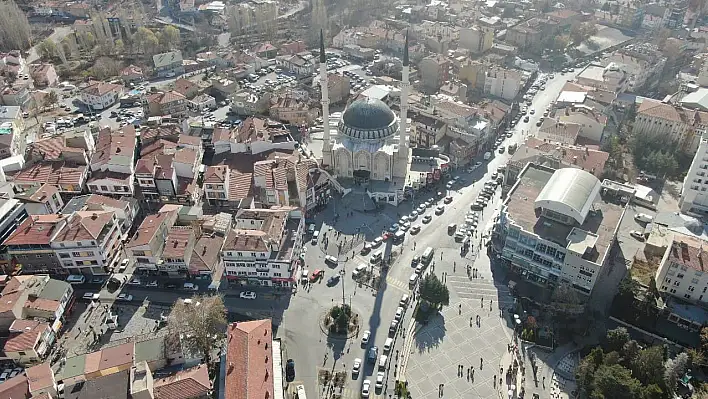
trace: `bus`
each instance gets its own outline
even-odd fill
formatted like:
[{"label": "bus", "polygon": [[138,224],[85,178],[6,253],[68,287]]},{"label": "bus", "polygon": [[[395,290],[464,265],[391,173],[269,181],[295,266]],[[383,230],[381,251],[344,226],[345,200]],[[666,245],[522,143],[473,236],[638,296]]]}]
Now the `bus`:
[{"label": "bus", "polygon": [[66,278],[66,282],[67,282],[73,285],[84,284],[86,280],[84,275],[70,275]]},{"label": "bus", "polygon": [[434,253],[434,249],[431,247],[427,247],[424,252],[422,256],[422,260],[424,263],[429,264],[432,260]]}]

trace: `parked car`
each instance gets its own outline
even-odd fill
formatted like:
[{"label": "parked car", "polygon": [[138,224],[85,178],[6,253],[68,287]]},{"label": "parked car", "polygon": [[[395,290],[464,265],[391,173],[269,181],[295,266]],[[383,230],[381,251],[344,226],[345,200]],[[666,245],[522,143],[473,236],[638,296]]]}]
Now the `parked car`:
[{"label": "parked car", "polygon": [[410,232],[410,233],[414,235],[419,233],[421,228],[421,226],[419,225],[415,225],[411,227]]},{"label": "parked car", "polygon": [[369,330],[365,330],[363,334],[361,340],[361,344],[364,346],[366,346],[369,342],[371,336],[371,332]]},{"label": "parked car", "polygon": [[133,300],[133,296],[129,294],[119,294],[116,300],[129,302]]},{"label": "parked car", "polygon": [[636,220],[643,223],[650,223],[653,221],[653,217],[649,215],[643,213],[639,213],[634,216],[635,220]]},{"label": "parked car", "polygon": [[136,286],[140,286],[142,284],[140,280],[136,278],[132,278],[128,283],[128,285]]},{"label": "parked car", "polygon": [[367,398],[369,397],[370,393],[370,391],[371,381],[367,379],[368,380],[364,380],[362,387],[362,391],[361,393],[362,397]]},{"label": "parked car", "polygon": [[293,359],[288,359],[286,363],[286,381],[290,382],[294,380],[295,378],[295,363]]},{"label": "parked car", "polygon": [[630,230],[630,235],[634,238],[641,241],[644,241],[645,237],[643,233],[637,230],[632,230],[631,232]]},{"label": "parked car", "polygon": [[360,358],[355,358],[354,363],[352,369],[352,375],[355,379],[357,377],[360,371],[361,367],[361,362],[362,362]]}]

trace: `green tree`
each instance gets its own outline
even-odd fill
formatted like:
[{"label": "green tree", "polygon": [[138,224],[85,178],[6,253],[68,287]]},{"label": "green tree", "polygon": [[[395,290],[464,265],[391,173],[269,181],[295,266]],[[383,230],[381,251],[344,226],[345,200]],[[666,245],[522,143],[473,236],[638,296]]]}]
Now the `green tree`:
[{"label": "green tree", "polygon": [[159,39],[159,43],[163,50],[168,51],[180,47],[180,35],[179,31],[175,26],[169,25],[164,28],[160,33]]},{"label": "green tree", "polygon": [[159,46],[159,41],[157,37],[154,32],[149,29],[144,27],[140,27],[133,36],[133,40],[139,52],[142,52],[146,54],[154,54],[157,50]]},{"label": "green tree", "polygon": [[641,397],[642,387],[640,381],[633,377],[630,370],[618,364],[609,366],[603,365],[597,369],[594,380],[594,387],[592,397],[596,398],[619,399],[635,399]]},{"label": "green tree", "polygon": [[664,366],[664,381],[669,392],[674,393],[679,379],[682,378],[686,371],[688,366],[688,354],[684,352],[676,356],[675,358],[667,360]]},{"label": "green tree", "polygon": [[119,39],[117,39],[114,44],[114,49],[116,53],[120,54],[124,52],[125,48],[125,46],[123,40]]},{"label": "green tree", "polygon": [[214,337],[223,337],[226,321],[225,317],[226,311],[222,297],[218,295],[199,295],[192,297],[191,302],[179,300],[174,304],[168,320],[168,325],[183,336],[191,345],[202,353],[206,364],[211,364],[211,351],[221,346],[221,342]]},{"label": "green tree", "polygon": [[430,304],[434,309],[440,309],[444,306],[449,305],[449,290],[438,278],[434,273],[429,273],[422,280],[420,288],[420,298]]},{"label": "green tree", "polygon": [[659,346],[652,346],[641,351],[635,360],[633,360],[630,365],[633,375],[645,384],[659,384],[663,386],[664,354],[663,349]]},{"label": "green tree", "polygon": [[607,352],[617,351],[618,352],[622,350],[625,344],[626,344],[630,341],[630,337],[628,332],[626,328],[622,327],[619,327],[614,329],[607,332]]},{"label": "green tree", "polygon": [[37,53],[41,58],[46,60],[50,60],[57,56],[57,46],[55,42],[51,39],[47,38],[40,43],[37,47]]},{"label": "green tree", "polygon": [[665,399],[666,396],[663,390],[659,385],[655,384],[651,384],[644,387],[641,398],[646,399]]},{"label": "green tree", "polygon": [[594,380],[594,376],[597,369],[603,363],[604,353],[600,347],[595,347],[586,357],[581,360],[576,370],[576,381],[581,392],[587,397],[592,392]]},{"label": "green tree", "polygon": [[46,108],[51,108],[58,103],[59,99],[57,94],[54,90],[50,90],[44,98],[43,101],[43,107]]},{"label": "green tree", "polygon": [[633,363],[639,356],[642,349],[639,345],[636,340],[630,340],[623,346],[622,351],[622,355],[624,360],[622,364],[631,369]]}]

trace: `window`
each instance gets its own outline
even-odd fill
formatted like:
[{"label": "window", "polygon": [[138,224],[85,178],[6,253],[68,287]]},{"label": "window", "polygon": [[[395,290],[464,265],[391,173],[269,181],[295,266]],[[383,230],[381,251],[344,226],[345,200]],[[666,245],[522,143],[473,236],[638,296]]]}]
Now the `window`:
[{"label": "window", "polygon": [[104,185],[102,185],[101,188],[102,191],[108,191],[108,187]]},{"label": "window", "polygon": [[72,255],[75,257],[79,257],[81,256],[81,252],[72,252]]},{"label": "window", "polygon": [[70,257],[71,255],[67,253],[59,253],[59,257],[63,259],[71,258]]},{"label": "window", "polygon": [[20,356],[25,356],[26,354],[26,352],[21,351],[19,352],[18,352]]},{"label": "window", "polygon": [[692,286],[689,286],[688,289],[689,292],[692,292],[696,289]]},{"label": "window", "polygon": [[684,294],[684,298],[689,299],[691,298],[691,295],[687,293],[688,294]]},{"label": "window", "polygon": [[678,278],[682,279],[684,276],[684,274],[682,273],[678,273],[677,275],[677,279]]}]

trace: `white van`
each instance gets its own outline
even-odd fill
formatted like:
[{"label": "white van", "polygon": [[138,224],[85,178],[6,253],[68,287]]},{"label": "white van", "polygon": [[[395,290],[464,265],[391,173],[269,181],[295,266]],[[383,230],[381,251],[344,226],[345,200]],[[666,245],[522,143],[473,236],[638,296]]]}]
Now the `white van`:
[{"label": "white van", "polygon": [[383,253],[381,250],[377,250],[379,251],[375,251],[371,256],[370,261],[371,264],[377,264],[381,261]]},{"label": "white van", "polygon": [[363,264],[359,264],[352,272],[352,277],[355,278],[359,277],[368,267],[367,265],[362,263]]},{"label": "white van", "polygon": [[303,269],[302,272],[301,277],[301,281],[305,283],[308,281],[309,271],[308,269]]},{"label": "white van", "polygon": [[313,245],[317,245],[318,243],[319,231],[315,230],[312,236],[311,243]]},{"label": "white van", "polygon": [[390,351],[393,345],[393,338],[389,338],[391,337],[387,338],[383,347],[384,354],[385,353],[391,352]]},{"label": "white van", "polygon": [[385,371],[387,363],[388,358],[387,355],[382,355],[379,357],[379,361],[378,366],[379,371]]},{"label": "white van", "polygon": [[411,288],[415,286],[419,277],[419,274],[415,273],[414,273],[410,276],[409,281],[409,285]]}]

